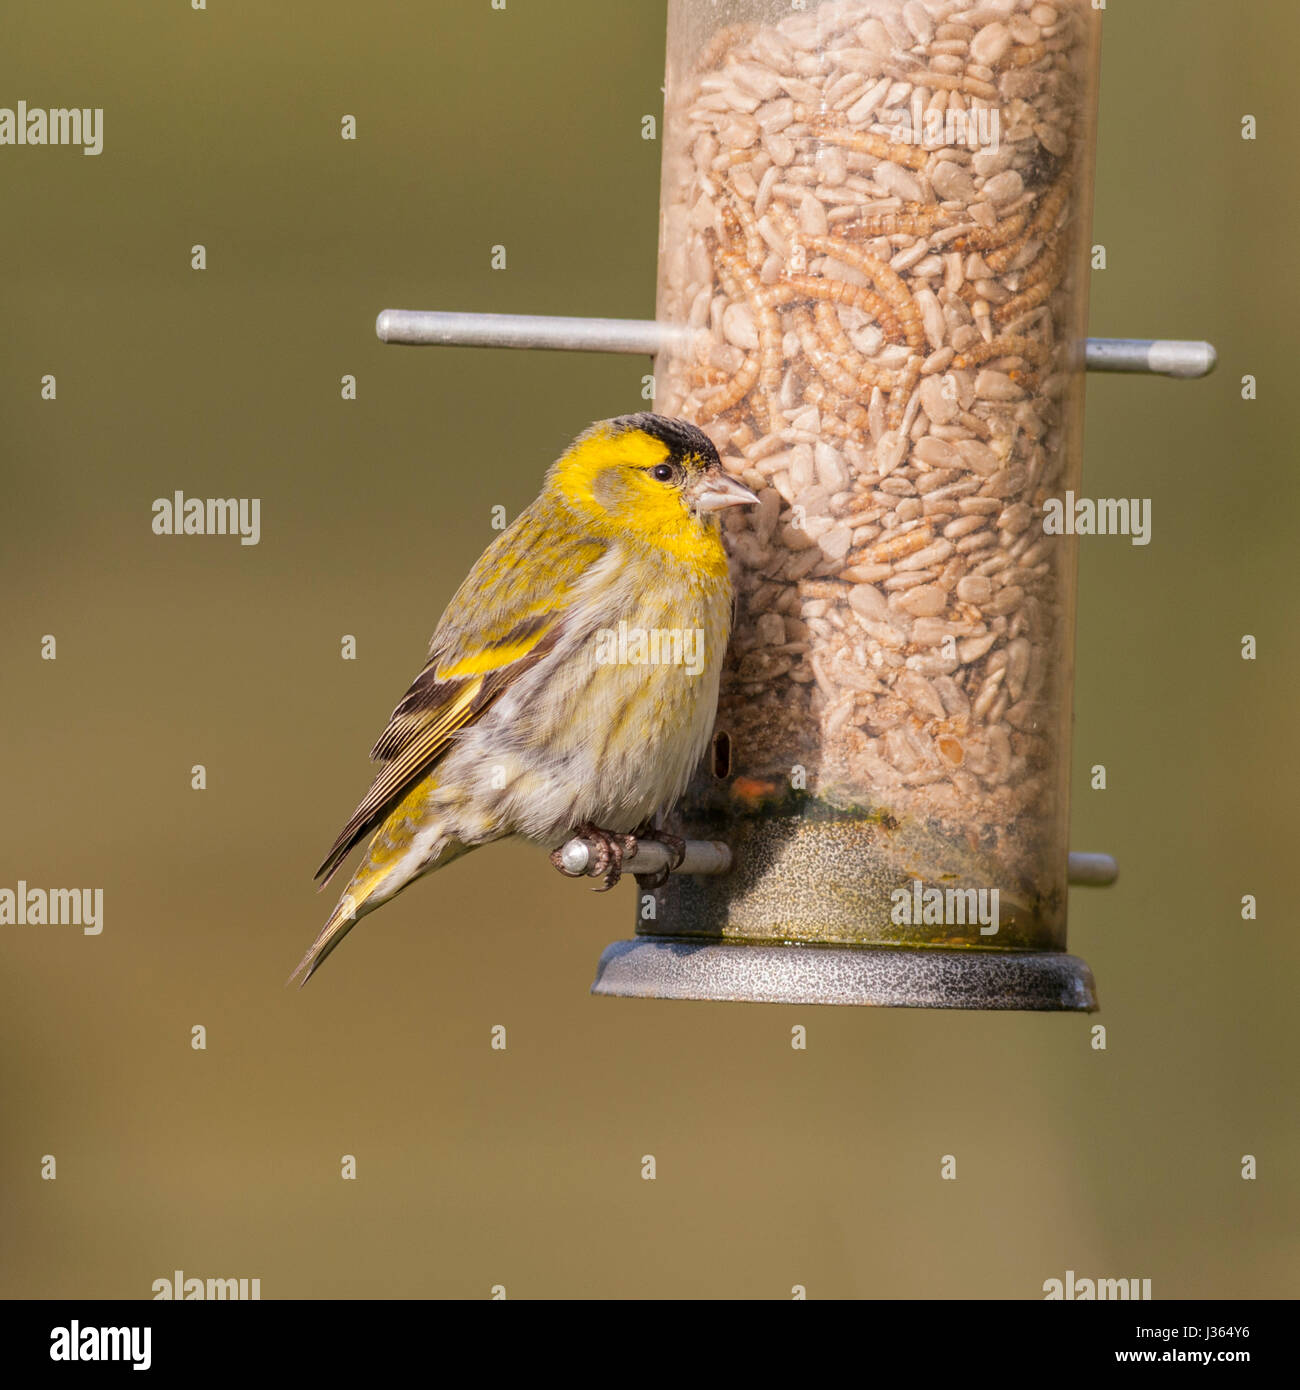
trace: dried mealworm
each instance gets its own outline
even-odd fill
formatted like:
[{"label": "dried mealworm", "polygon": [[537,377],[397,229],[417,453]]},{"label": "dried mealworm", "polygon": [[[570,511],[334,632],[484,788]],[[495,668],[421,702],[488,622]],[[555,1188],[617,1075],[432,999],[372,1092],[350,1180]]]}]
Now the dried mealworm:
[{"label": "dried mealworm", "polygon": [[792,239],[810,251],[833,258],[860,271],[870,279],[885,301],[892,326],[883,313],[880,318],[881,326],[889,337],[902,337],[914,350],[921,350],[926,340],[920,314],[912,295],[902,278],[889,265],[842,238],[795,233]]},{"label": "dried mealworm", "polygon": [[869,131],[857,130],[832,123],[825,115],[801,113],[802,108],[796,107],[796,119],[806,121],[814,137],[824,143],[892,162],[917,172],[924,170],[930,153],[919,145],[894,141]]},{"label": "dried mealworm", "polygon": [[729,271],[732,278],[728,293],[734,299],[742,299],[749,304],[759,338],[758,374],[757,378],[758,394],[754,404],[755,416],[762,427],[769,428],[775,416],[772,399],[780,386],[782,353],[782,332],[772,293],[761,285],[749,264],[735,252],[719,251],[718,256],[720,278],[723,271]]},{"label": "dried mealworm", "polygon": [[958,369],[970,368],[999,357],[1018,356],[1039,366],[1046,359],[1047,347],[1041,340],[1018,335],[1007,335],[987,342],[976,344],[954,358],[952,365]]},{"label": "dried mealworm", "polygon": [[860,437],[867,427],[867,412],[862,406],[834,391],[824,380],[814,379],[804,385],[803,394],[805,399],[817,405],[821,413],[821,427],[823,432],[832,434],[839,438],[852,440]]},{"label": "dried mealworm", "polygon": [[888,429],[895,430],[900,428],[916,390],[921,374],[921,368],[924,358],[919,355],[914,355],[898,375],[890,398],[887,415]]}]

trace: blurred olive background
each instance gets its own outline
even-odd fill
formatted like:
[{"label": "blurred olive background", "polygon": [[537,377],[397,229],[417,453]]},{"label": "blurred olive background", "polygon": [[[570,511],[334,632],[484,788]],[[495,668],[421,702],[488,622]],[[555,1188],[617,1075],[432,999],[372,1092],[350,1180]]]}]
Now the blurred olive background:
[{"label": "blurred olive background", "polygon": [[[1038,1297],[1051,1276],[1149,1277],[1156,1297],[1295,1296],[1298,1246],[1294,905],[1295,457],[1294,80],[1300,11],[1279,1],[1113,0],[1106,14],[1095,238],[1109,253],[1092,286],[1095,335],[1211,338],[1221,367],[1206,381],[1090,379],[1085,491],[1153,498],[1153,543],[1098,538],[1082,545],[1072,844],[1120,857],[1120,884],[1072,894],[1070,946],[1095,968],[1103,1011],[1094,1018],[595,1000],[587,994],[601,948],[633,931],[631,887],[596,897],[526,846],[493,846],[415,888],[364,924],[304,994],[282,985],[329,909],[310,875],[371,777],[365,753],[419,664],[442,605],[491,535],[491,508],[526,506],[553,454],[591,419],[639,408],[643,359],[383,347],[372,322],[384,306],[643,316],[653,314],[660,144],[641,140],[641,116],[661,113],[664,4],[591,0],[256,4],[11,3],[0,14],[0,104],[104,106],[105,152],[0,147],[3,473],[0,885],[102,886],[105,928],[0,927],[0,1146],[5,1296],[145,1296],[164,1274],[261,1278],[263,1296],[410,1296],[781,1297]],[[151,501],[174,492],[262,498],[262,543],[153,535]],[[1109,789],[1090,791],[1086,771],[1105,763]],[[1258,637],[1259,660],[1240,660],[1242,634]]]}]

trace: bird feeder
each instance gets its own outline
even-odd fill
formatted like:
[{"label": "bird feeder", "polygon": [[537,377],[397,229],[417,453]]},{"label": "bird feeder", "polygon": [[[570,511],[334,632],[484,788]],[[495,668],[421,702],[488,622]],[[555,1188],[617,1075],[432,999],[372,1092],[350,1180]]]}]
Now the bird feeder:
[{"label": "bird feeder", "polygon": [[[593,992],[654,997],[1052,1010],[1095,1009],[1092,972],[1065,949],[1068,884],[1112,882],[1114,861],[1067,850],[1077,543],[1071,527],[1052,524],[1067,493],[1080,493],[1085,370],[1204,375],[1215,363],[1209,344],[1085,339],[1100,18],[1089,0],[808,0],[670,0],[657,316],[653,323],[384,311],[377,329],[385,340],[655,353],[656,411],[693,421],[714,438],[726,467],[760,494],[760,506],[726,519],[737,611],[710,752],[665,828],[687,840],[686,859],[658,888],[638,893],[636,937],[604,952]],[[577,839],[560,856],[569,873],[586,872],[592,847]],[[664,847],[646,843],[631,869],[662,868]]]}]

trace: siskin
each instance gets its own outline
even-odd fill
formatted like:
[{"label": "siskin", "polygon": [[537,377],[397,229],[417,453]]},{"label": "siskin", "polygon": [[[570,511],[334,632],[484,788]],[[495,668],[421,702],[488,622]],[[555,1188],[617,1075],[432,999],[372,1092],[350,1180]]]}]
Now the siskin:
[{"label": "siskin", "polygon": [[698,428],[647,412],[597,423],[580,436],[549,470],[541,494],[485,551],[445,611],[432,638],[426,665],[394,711],[371,756],[385,765],[315,875],[327,884],[359,841],[373,832],[365,854],[333,912],[292,976],[305,983],[360,917],[383,905],[415,879],[486,843],[515,834],[553,848],[577,832],[597,841],[608,888],[638,836],[669,840],[649,823],[678,799],[703,753],[714,720],[721,667],[732,619],[732,592],[717,511],[758,501],[752,492],[724,472],[714,445]]}]

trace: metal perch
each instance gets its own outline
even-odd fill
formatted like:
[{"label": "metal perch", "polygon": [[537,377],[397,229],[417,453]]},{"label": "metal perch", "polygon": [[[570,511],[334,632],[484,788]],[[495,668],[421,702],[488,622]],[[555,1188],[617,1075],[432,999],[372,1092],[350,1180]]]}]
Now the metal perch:
[{"label": "metal perch", "polygon": [[[603,352],[653,356],[669,348],[688,349],[699,330],[647,320],[401,310],[385,309],[376,320],[376,334],[385,343]],[[1088,371],[1151,374],[1182,378],[1207,376],[1218,362],[1214,346],[1203,341],[1089,338],[1086,343],[1085,363]]]},{"label": "metal perch", "polygon": [[[694,874],[721,874],[729,871],[733,862],[728,845],[718,841],[691,840],[686,842],[684,859],[675,872]],[[639,874],[652,874],[670,866],[673,851],[659,840],[638,841],[636,853],[626,856],[623,862],[624,871]],[[564,872],[573,877],[591,874],[598,847],[594,841],[574,836],[561,847],[560,857]]]},{"label": "metal perch", "polygon": [[[674,872],[699,875],[725,874],[731,870],[732,858],[730,849],[724,842],[709,840],[687,840],[685,846],[685,858]],[[1069,856],[1069,883],[1080,886],[1107,886],[1117,881],[1118,869],[1116,860],[1108,854],[1072,852]],[[625,871],[640,874],[651,874],[670,866],[671,850],[660,841],[646,840],[638,843],[636,853],[625,858],[623,866]],[[574,836],[561,847],[560,856],[564,872],[573,877],[589,875],[596,860],[598,847],[594,841]]]}]

